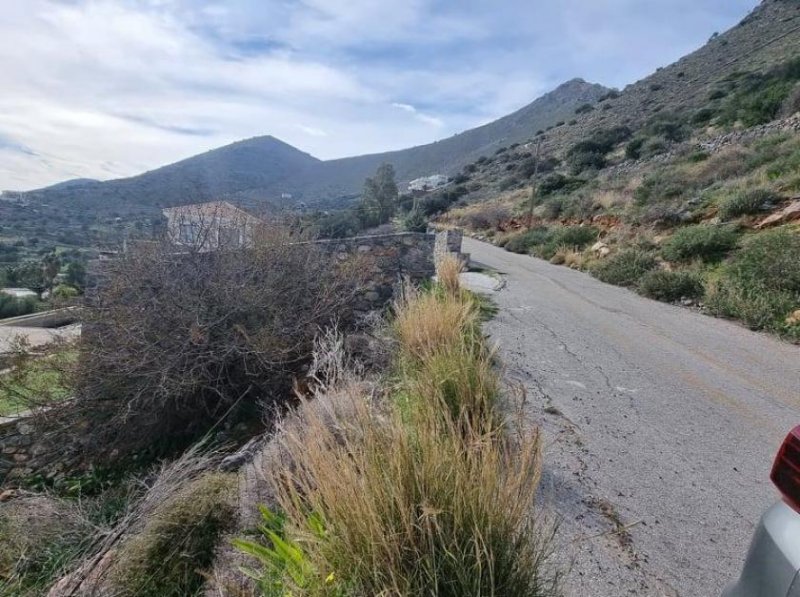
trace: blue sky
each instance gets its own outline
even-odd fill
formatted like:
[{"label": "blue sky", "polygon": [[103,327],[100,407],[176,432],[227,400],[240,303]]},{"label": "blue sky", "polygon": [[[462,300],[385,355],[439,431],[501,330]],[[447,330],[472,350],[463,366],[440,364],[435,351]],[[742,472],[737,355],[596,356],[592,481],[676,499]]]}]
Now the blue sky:
[{"label": "blue sky", "polygon": [[135,174],[242,138],[270,134],[323,159],[400,148],[430,142],[494,119],[520,107],[573,76],[621,88],[702,45],[713,32],[730,28],[757,4],[753,0],[312,0],[0,0],[0,76],[0,189],[24,190],[76,177],[107,179]]}]

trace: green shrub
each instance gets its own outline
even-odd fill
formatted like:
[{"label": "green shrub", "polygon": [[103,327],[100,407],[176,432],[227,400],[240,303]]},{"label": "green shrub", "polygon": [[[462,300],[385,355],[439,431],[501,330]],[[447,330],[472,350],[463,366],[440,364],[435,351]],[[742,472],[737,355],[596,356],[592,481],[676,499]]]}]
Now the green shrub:
[{"label": "green shrub", "polygon": [[777,180],[789,174],[797,173],[800,169],[800,149],[799,149],[783,157],[778,159],[769,165],[766,170],[767,177],[771,180]]},{"label": "green shrub", "polygon": [[718,226],[703,224],[699,224],[678,229],[672,237],[663,245],[661,253],[664,258],[673,262],[687,261],[698,258],[707,261],[719,260],[735,247],[739,237],[738,231],[729,226]]},{"label": "green shrub", "polygon": [[570,248],[581,249],[597,239],[598,231],[592,227],[570,226],[558,227],[551,228],[546,236],[543,235],[530,245],[529,249],[535,256],[549,260],[562,248],[568,247]]},{"label": "green shrub", "polygon": [[686,298],[696,299],[702,296],[704,292],[702,278],[694,272],[682,271],[651,270],[643,276],[638,287],[639,292],[647,297],[666,302],[674,302]]},{"label": "green shrub", "polygon": [[34,312],[36,308],[36,301],[32,298],[17,298],[0,292],[0,319],[20,316],[29,314]]},{"label": "green shrub", "polygon": [[797,299],[789,293],[783,292],[769,291],[758,285],[752,286],[734,277],[726,277],[718,282],[707,298],[706,305],[714,314],[738,319],[754,330],[766,329],[780,332],[784,326],[784,320],[797,305]]},{"label": "green shrub", "polygon": [[573,173],[577,174],[587,169],[602,169],[606,164],[605,155],[617,145],[631,136],[631,130],[625,126],[619,126],[608,129],[598,130],[589,138],[575,144],[567,153],[567,162]]},{"label": "green shrub", "polygon": [[55,299],[67,300],[76,298],[79,294],[79,290],[74,287],[67,284],[60,284],[54,288],[51,294],[51,296]]},{"label": "green shrub", "polygon": [[657,265],[656,259],[649,253],[635,249],[626,249],[604,260],[597,262],[591,269],[592,275],[604,282],[621,286],[633,286],[648,272],[654,269]]},{"label": "green shrub", "polygon": [[580,105],[575,111],[575,114],[581,114],[588,113],[594,110],[594,108],[591,104],[587,103]]},{"label": "green shrub", "polygon": [[161,504],[146,522],[144,528],[124,543],[117,553],[111,573],[112,581],[117,591],[114,595],[137,597],[179,597],[195,594],[205,581],[200,572],[212,564],[216,546],[222,533],[232,525],[235,513],[232,501],[235,475],[219,473],[209,473],[197,479]]},{"label": "green shrub", "polygon": [[603,169],[606,165],[605,154],[599,151],[593,150],[580,151],[570,152],[567,158],[568,163],[573,174],[579,174],[584,171],[592,169],[597,170]]},{"label": "green shrub", "polygon": [[558,229],[554,232],[552,240],[561,245],[572,247],[582,248],[591,243],[597,239],[598,231],[596,228],[589,226],[570,226]]},{"label": "green shrub", "polygon": [[691,163],[697,163],[705,161],[710,157],[709,153],[705,151],[696,151],[687,156],[687,161]]},{"label": "green shrub", "polygon": [[565,197],[558,195],[560,196],[552,196],[545,200],[541,207],[541,215],[543,218],[552,220],[558,218],[564,210],[565,202]]},{"label": "green shrub", "polygon": [[771,290],[790,292],[800,296],[800,234],[780,229],[756,235],[735,256],[727,270],[736,278],[754,285],[761,285]]},{"label": "green shrub", "polygon": [[503,191],[508,190],[518,185],[520,181],[518,178],[512,175],[502,179],[498,185],[498,190]]},{"label": "green shrub", "polygon": [[550,232],[548,228],[544,227],[538,227],[526,232],[518,233],[505,241],[504,248],[509,251],[522,254],[527,254],[535,246],[546,243],[550,238]]},{"label": "green shrub", "polygon": [[28,494],[4,504],[0,510],[0,596],[30,597],[47,594],[49,587],[89,550],[95,538],[94,534],[96,530],[90,522],[84,519],[74,503],[41,494]]},{"label": "green shrub", "polygon": [[713,108],[706,107],[698,110],[693,114],[690,120],[692,124],[699,125],[704,125],[710,122],[714,116],[716,112]]},{"label": "green shrub", "polygon": [[664,138],[656,136],[647,139],[641,147],[641,157],[647,158],[664,153],[668,148],[668,143]]},{"label": "green shrub", "polygon": [[600,96],[597,101],[601,103],[611,99],[617,99],[620,95],[620,91],[613,89],[608,92]]},{"label": "green shrub", "polygon": [[401,224],[403,229],[412,232],[424,232],[427,230],[428,220],[424,214],[418,209],[414,209],[401,218]]},{"label": "green shrub", "polygon": [[542,179],[538,186],[537,191],[540,196],[545,196],[559,192],[569,193],[583,186],[586,182],[584,178],[570,177],[566,176],[560,173],[552,173]]},{"label": "green shrub", "polygon": [[750,189],[752,190],[742,191],[728,197],[722,201],[719,207],[719,216],[724,220],[729,220],[744,215],[759,213],[765,205],[776,202],[780,200],[780,196],[768,189]]},{"label": "green shrub", "polygon": [[643,146],[645,142],[645,138],[641,137],[637,137],[628,143],[625,148],[625,154],[628,159],[639,159],[641,156],[641,151]]},{"label": "green shrub", "polygon": [[750,73],[743,76],[735,94],[726,101],[720,114],[720,121],[724,124],[732,124],[736,122],[740,122],[749,127],[768,122],[776,118],[780,113],[800,77],[800,58],[794,58],[773,68],[766,73]]},{"label": "green shrub", "polygon": [[[708,304],[714,313],[739,319],[754,329],[767,329],[780,332],[788,332],[785,319],[794,310],[800,307],[800,235],[786,230],[777,230],[761,234],[751,239],[733,258],[708,298]],[[800,331],[794,326],[793,334],[799,335]]]},{"label": "green shrub", "polygon": [[680,141],[686,138],[689,133],[689,129],[686,125],[684,118],[676,114],[666,112],[658,114],[651,118],[645,126],[644,130],[650,137],[660,137],[668,141]]},{"label": "green shrub", "polygon": [[652,202],[657,202],[678,197],[682,195],[687,189],[686,183],[675,176],[673,172],[661,170],[646,177],[640,186],[635,189],[634,194],[634,198],[637,204],[642,205]]}]

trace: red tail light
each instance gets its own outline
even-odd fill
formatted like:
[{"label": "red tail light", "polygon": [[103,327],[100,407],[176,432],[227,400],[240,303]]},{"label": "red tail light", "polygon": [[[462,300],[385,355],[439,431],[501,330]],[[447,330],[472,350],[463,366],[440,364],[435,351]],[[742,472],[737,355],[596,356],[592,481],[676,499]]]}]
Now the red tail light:
[{"label": "red tail light", "polygon": [[771,479],[786,500],[795,510],[800,511],[800,426],[793,429],[786,438],[777,455],[771,473]]}]

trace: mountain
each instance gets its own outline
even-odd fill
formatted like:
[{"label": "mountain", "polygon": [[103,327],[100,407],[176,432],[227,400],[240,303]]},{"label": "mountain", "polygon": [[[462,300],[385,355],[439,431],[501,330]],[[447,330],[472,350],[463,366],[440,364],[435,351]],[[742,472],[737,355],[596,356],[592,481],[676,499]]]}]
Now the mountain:
[{"label": "mountain", "polygon": [[383,161],[395,165],[401,183],[436,172],[451,173],[483,154],[493,153],[501,146],[528,139],[538,130],[551,126],[573,112],[578,105],[595,100],[609,90],[575,78],[516,112],[490,123],[437,142],[399,151],[367,155],[323,162],[271,136],[248,139],[134,177],[98,183],[70,181],[28,193],[28,198],[53,204],[57,202],[67,203],[79,209],[118,211],[176,205],[224,198],[280,205],[288,202],[281,195],[292,194],[292,200],[312,203],[356,195],[365,181]]},{"label": "mountain", "polygon": [[[710,95],[730,92],[738,79],[762,72],[794,55],[800,47],[800,0],[765,0],[740,23],[721,35],[714,34],[702,48],[619,92],[575,78],[512,114],[490,123],[437,142],[403,150],[327,161],[321,161],[270,136],[245,140],[135,177],[99,183],[61,185],[28,193],[28,198],[84,209],[112,211],[132,211],[216,199],[226,199],[279,206],[298,201],[316,204],[357,196],[365,179],[383,162],[393,163],[400,183],[432,173],[453,174],[480,156],[492,157],[499,148],[533,139],[540,130],[548,131],[543,137],[543,152],[562,157],[568,149],[598,131],[623,126],[636,131],[658,115],[678,114],[684,117],[708,106]],[[493,177],[505,181],[508,177],[509,159],[529,160],[528,152],[520,148],[504,157]],[[292,200],[280,198],[291,193]]]},{"label": "mountain", "polygon": [[134,177],[103,182],[86,182],[70,181],[27,193],[27,199],[44,201],[52,205],[57,203],[68,204],[76,208],[120,212],[207,201],[212,199],[240,196],[246,198],[250,194],[265,191],[278,195],[295,176],[319,164],[319,160],[271,136],[265,136],[237,142]]},{"label": "mountain", "polygon": [[593,106],[593,110],[571,117],[576,120],[569,126],[561,126],[547,134],[545,148],[557,152],[565,150],[598,130],[621,125],[636,129],[658,114],[685,114],[707,107],[712,93],[725,94],[731,91],[731,82],[748,75],[763,72],[797,55],[800,51],[800,0],[765,0],[735,26],[722,34],[714,33],[706,44],[672,64],[659,69],[649,76],[628,86],[619,93]]},{"label": "mountain", "polygon": [[[562,124],[540,135],[542,155],[562,160],[564,171],[570,150],[585,142],[594,143],[598,138],[614,132],[648,141],[644,148],[656,160],[666,157],[674,136],[713,137],[763,123],[781,116],[780,112],[770,113],[795,84],[800,95],[800,80],[794,81],[792,61],[800,58],[800,0],[765,0],[736,25],[722,34],[714,33],[701,48],[621,90],[606,94],[595,102],[588,102]],[[481,162],[469,177],[467,202],[495,198],[499,192],[522,191],[530,187],[530,147],[523,146]],[[721,117],[723,112],[731,110],[738,105],[738,111],[747,110],[758,112],[753,118]],[[775,70],[789,69],[781,81],[775,83]],[[603,156],[617,162],[625,155]]]},{"label": "mountain", "polygon": [[528,140],[538,131],[552,126],[570,117],[579,106],[596,101],[611,90],[601,85],[588,83],[580,79],[572,79],[515,112],[492,122],[434,143],[403,150],[328,161],[321,164],[320,171],[323,175],[315,181],[306,181],[306,193],[325,195],[345,194],[359,191],[365,178],[371,175],[381,163],[388,162],[394,166],[400,183],[407,182],[417,177],[437,173],[452,174],[465,165],[481,156],[494,154],[499,148]]},{"label": "mountain", "polygon": [[47,187],[42,190],[52,190],[65,189],[82,188],[100,183],[102,181],[86,178],[77,178],[61,182]]}]

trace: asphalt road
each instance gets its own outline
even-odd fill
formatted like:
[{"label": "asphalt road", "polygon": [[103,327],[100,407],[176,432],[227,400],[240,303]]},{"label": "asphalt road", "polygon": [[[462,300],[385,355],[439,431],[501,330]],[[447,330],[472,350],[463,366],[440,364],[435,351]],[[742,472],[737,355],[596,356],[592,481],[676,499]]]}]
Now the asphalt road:
[{"label": "asphalt road", "polygon": [[789,429],[800,422],[800,348],[694,311],[645,299],[627,290],[604,284],[590,276],[466,238],[463,247],[475,261],[501,272],[507,285],[493,297],[501,310],[486,329],[499,346],[508,377],[527,388],[526,417],[542,426],[546,439],[546,463],[539,501],[560,517],[559,555],[572,566],[566,583],[569,596],[664,595],[714,597],[737,575],[758,517],[778,497],[768,478],[774,454]]}]

